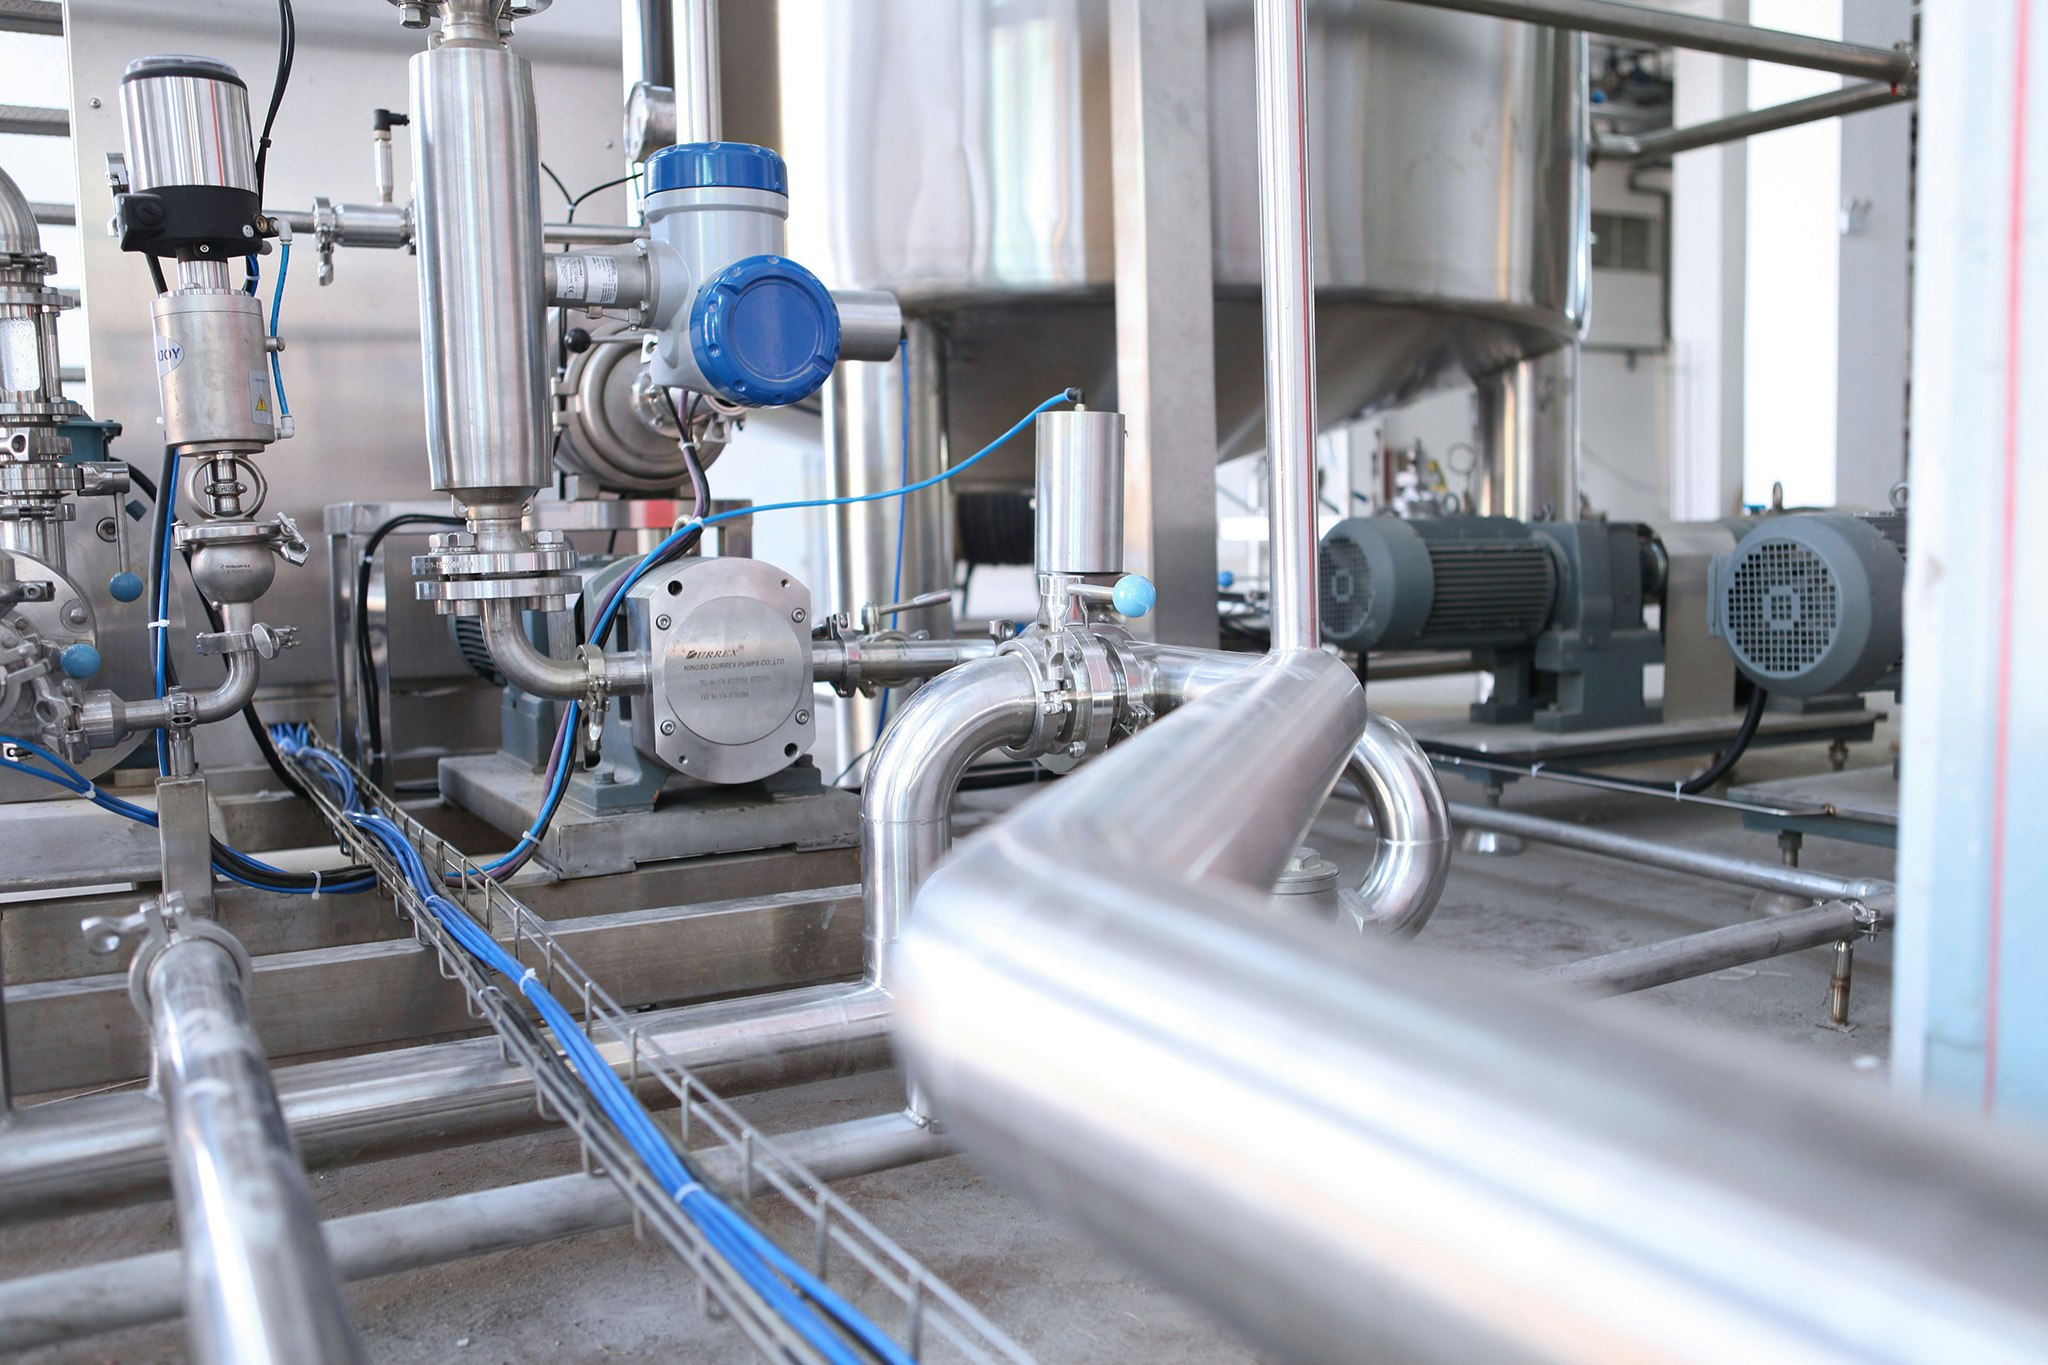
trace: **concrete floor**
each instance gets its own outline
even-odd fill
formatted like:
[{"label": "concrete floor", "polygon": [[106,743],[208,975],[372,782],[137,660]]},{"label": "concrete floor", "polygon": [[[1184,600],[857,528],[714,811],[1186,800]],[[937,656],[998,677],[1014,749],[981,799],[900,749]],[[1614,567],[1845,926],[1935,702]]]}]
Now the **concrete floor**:
[{"label": "concrete floor", "polygon": [[[667,1251],[623,1229],[354,1285],[350,1299],[373,1357],[380,1360],[740,1361],[755,1358],[731,1327],[699,1316],[691,1286]],[[1200,1311],[981,1178],[963,1157],[850,1181],[839,1188],[849,1201],[1043,1360],[1233,1362],[1261,1359]],[[1413,950],[1472,956],[1511,966],[1543,966],[1735,922],[1750,916],[1750,893],[1535,845],[1513,859],[1459,855],[1443,902]],[[1889,954],[1883,942],[1859,951],[1850,1030],[1825,1023],[1828,954],[1823,949],[1599,1005],[1602,1010],[1674,1013],[1725,1039],[1728,1048],[1791,1052],[1814,1066],[1880,1077],[1888,1048]],[[454,1152],[391,1160],[313,1177],[322,1213],[337,1215],[575,1170],[575,1147],[552,1132]],[[1508,792],[1509,807],[1767,859],[1777,856],[1770,835],[1744,831],[1733,812],[1527,781]],[[175,1245],[168,1204],[0,1231],[0,1275],[9,1277]],[[890,1110],[901,1097],[895,1077],[877,1074],[746,1099],[740,1107],[770,1133]],[[38,1362],[182,1360],[181,1326],[173,1324],[105,1336],[25,1357]],[[1349,870],[1363,865],[1372,837],[1354,824],[1355,806],[1333,801],[1311,837],[1319,850]],[[1806,866],[1842,874],[1891,876],[1890,852],[1809,839]],[[1826,760],[1819,746],[1756,753],[1741,764],[1740,781],[1821,772]],[[1018,797],[1014,791],[971,794],[962,800],[962,827],[979,824]],[[1859,746],[1851,762],[1884,762],[1891,737],[1882,731],[1877,745]],[[1406,709],[1441,710],[1442,687],[1420,690]],[[1454,799],[1476,799],[1477,788],[1452,777],[1446,784]],[[1375,701],[1396,710],[1406,692],[1396,684]]]}]

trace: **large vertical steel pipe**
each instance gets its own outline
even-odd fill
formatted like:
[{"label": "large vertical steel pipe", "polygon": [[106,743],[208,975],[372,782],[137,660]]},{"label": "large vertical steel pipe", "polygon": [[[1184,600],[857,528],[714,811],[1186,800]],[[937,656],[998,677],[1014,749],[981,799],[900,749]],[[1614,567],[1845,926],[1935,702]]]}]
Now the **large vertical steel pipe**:
[{"label": "large vertical steel pipe", "polygon": [[1578,447],[1579,443],[1578,344],[1572,344],[1516,362],[1477,383],[1483,476],[1477,512],[1526,520],[1577,520],[1579,513]]},{"label": "large vertical steel pipe", "polygon": [[722,141],[722,92],[719,53],[719,0],[675,0],[671,13],[677,143]]},{"label": "large vertical steel pipe", "polygon": [[363,1357],[250,1016],[237,961],[221,943],[190,937],[163,950],[146,972],[157,1077],[167,1108],[172,1179],[184,1256],[187,1315],[194,1356],[203,1361],[300,1363],[360,1361]]},{"label": "large vertical steel pipe", "polygon": [[1303,0],[1257,0],[1254,10],[1267,427],[1271,646],[1274,652],[1320,646],[1316,573],[1318,546],[1315,479],[1316,389],[1313,265],[1310,237],[1307,106],[1305,85]]},{"label": "large vertical steel pipe", "polygon": [[[828,497],[870,493],[931,477],[947,468],[942,340],[929,322],[908,321],[901,357],[887,363],[839,364],[824,390],[824,428],[827,444]],[[883,604],[951,586],[953,505],[948,484],[942,484],[905,503],[890,499],[834,508],[831,512],[831,603],[836,610],[855,611],[865,602]],[[857,762],[879,739],[881,698],[856,697],[839,702],[833,770],[858,778]],[[950,633],[950,611],[943,606],[883,624],[942,635]],[[902,547],[899,574],[897,548],[900,534]],[[891,710],[903,702],[899,692]]]},{"label": "large vertical steel pipe", "polygon": [[439,42],[410,60],[414,176],[414,240],[418,260],[429,455],[434,489],[451,493],[476,518],[517,518],[524,503],[551,480],[537,123],[531,67],[502,45],[492,6],[473,0],[451,0]]}]

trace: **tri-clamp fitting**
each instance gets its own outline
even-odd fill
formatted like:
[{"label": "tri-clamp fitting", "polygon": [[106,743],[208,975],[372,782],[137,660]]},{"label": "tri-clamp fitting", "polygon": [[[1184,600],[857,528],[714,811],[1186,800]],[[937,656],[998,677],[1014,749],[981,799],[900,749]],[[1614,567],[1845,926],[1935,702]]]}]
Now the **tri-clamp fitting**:
[{"label": "tri-clamp fitting", "polygon": [[80,927],[91,953],[102,956],[116,955],[132,940],[136,945],[127,977],[131,1003],[145,1022],[151,1018],[151,970],[164,953],[181,941],[199,940],[215,944],[233,961],[245,993],[254,979],[251,960],[243,944],[220,924],[190,911],[180,890],[166,890],[161,896],[144,900],[137,911],[125,916],[92,916],[81,921]]},{"label": "tri-clamp fitting", "polygon": [[1052,771],[1063,772],[1133,733],[1152,719],[1145,687],[1132,684],[1143,675],[1142,664],[1131,650],[1132,640],[1118,628],[1098,625],[1036,627],[998,646],[997,653],[1021,656],[1031,663],[1040,699],[1030,738],[1005,750],[1012,758],[1033,758]]}]

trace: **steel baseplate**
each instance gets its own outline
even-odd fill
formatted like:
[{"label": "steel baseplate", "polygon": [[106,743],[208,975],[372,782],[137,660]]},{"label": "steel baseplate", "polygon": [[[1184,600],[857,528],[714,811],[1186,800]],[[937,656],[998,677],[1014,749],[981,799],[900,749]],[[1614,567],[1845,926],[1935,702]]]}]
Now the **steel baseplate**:
[{"label": "steel baseplate", "polygon": [[[542,840],[538,857],[560,876],[573,878],[632,871],[636,866],[678,859],[772,848],[827,849],[859,844],[860,801],[856,794],[828,786],[773,782],[738,786],[703,786],[665,792],[651,809],[598,812],[578,800],[573,786]],[[443,758],[438,769],[442,796],[515,838],[530,826],[544,793],[543,779],[523,760],[501,753]]]}]

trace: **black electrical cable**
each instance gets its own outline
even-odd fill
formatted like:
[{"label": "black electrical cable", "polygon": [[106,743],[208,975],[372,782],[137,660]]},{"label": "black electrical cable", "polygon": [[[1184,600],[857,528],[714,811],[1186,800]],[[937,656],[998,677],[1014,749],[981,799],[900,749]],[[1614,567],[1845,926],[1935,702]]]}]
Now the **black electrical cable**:
[{"label": "black electrical cable", "polygon": [[[369,874],[370,870],[358,864],[313,874],[279,874],[263,868],[216,838],[211,839],[214,861],[233,870],[236,875],[263,888],[280,891],[319,890],[328,886],[337,886]],[[130,464],[131,479],[156,501],[151,544],[151,602],[157,601],[155,577],[164,570],[163,549],[174,515],[176,488],[172,468],[175,454],[167,445],[159,477],[153,482]],[[269,767],[289,789],[304,797],[305,789],[283,763],[252,702],[240,711]],[[214,630],[219,631],[223,624],[211,602],[199,593],[199,600]],[[167,687],[177,682],[174,659],[167,646],[165,652],[165,679]]]},{"label": "black electrical cable", "polygon": [[543,161],[539,163],[542,171],[560,192],[569,205],[573,208],[575,202],[575,198],[561,178]]},{"label": "black electrical cable", "polygon": [[358,683],[368,745],[366,768],[371,782],[382,787],[386,757],[383,750],[381,706],[378,680],[371,647],[367,601],[370,580],[377,554],[384,540],[394,532],[411,525],[463,526],[463,519],[451,516],[413,513],[390,518],[372,531],[359,558],[356,570],[354,604]]},{"label": "black electrical cable", "polygon": [[152,277],[156,291],[159,295],[169,292],[169,286],[160,261],[155,255],[145,252],[144,257]]},{"label": "black electrical cable", "polygon": [[1425,740],[1417,741],[1426,753],[1484,763],[1492,767],[1520,771],[1534,777],[1542,773],[1597,779],[1601,782],[1658,793],[1693,796],[1702,794],[1727,777],[1754,741],[1767,706],[1768,695],[1763,688],[1753,688],[1743,718],[1728,746],[1702,772],[1680,782],[1661,782],[1546,764],[1522,766],[1503,762],[1498,756],[1477,750]]},{"label": "black electrical cable", "polygon": [[296,22],[291,0],[279,0],[279,38],[277,67],[272,91],[261,134],[257,142],[254,166],[258,199],[261,204],[266,186],[267,157],[275,124],[292,72],[296,49]]},{"label": "black electrical cable", "polygon": [[640,177],[640,172],[634,172],[627,175],[603,182],[570,199],[566,221],[574,223],[576,211],[582,203],[599,193],[628,183]]}]

